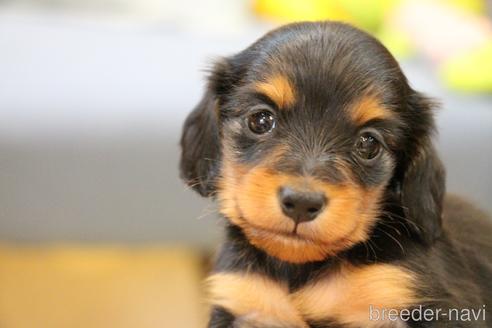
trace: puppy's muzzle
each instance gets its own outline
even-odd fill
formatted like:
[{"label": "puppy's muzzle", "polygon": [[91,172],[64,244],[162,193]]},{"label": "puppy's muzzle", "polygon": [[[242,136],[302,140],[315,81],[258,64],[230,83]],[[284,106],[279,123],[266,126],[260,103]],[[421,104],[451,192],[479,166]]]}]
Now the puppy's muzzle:
[{"label": "puppy's muzzle", "polygon": [[323,210],[327,204],[328,200],[324,193],[312,191],[302,191],[296,190],[290,187],[280,187],[278,193],[279,200],[283,213],[297,224],[314,220]]}]

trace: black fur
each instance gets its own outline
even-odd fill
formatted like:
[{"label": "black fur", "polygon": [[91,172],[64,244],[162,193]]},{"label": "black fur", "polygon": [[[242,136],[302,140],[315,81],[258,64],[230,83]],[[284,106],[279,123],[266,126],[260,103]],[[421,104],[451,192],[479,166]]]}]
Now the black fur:
[{"label": "black fur", "polygon": [[[181,174],[184,180],[203,196],[214,195],[221,172],[222,147],[225,139],[233,144],[239,161],[253,165],[278,145],[289,145],[289,154],[271,165],[277,170],[289,174],[307,173],[321,180],[337,184],[342,175],[331,164],[332,157],[326,155],[334,154],[349,164],[359,184],[368,187],[389,180],[384,196],[384,206],[367,242],[355,245],[334,257],[317,262],[294,264],[284,262],[251,245],[239,227],[227,222],[227,237],[216,263],[215,271],[253,271],[287,283],[292,292],[318,276],[336,269],[342,259],[359,266],[379,262],[397,263],[416,273],[422,282],[419,293],[432,301],[424,305],[433,308],[475,308],[484,304],[492,306],[492,224],[483,213],[456,198],[445,198],[445,172],[431,141],[434,130],[433,102],[411,88],[395,60],[377,40],[354,28],[340,23],[324,22],[293,24],[274,30],[240,53],[219,62],[212,71],[205,96],[185,122],[182,139]],[[369,90],[376,90],[386,107],[392,109],[398,119],[391,122],[380,121],[368,122],[368,126],[378,129],[387,141],[388,152],[376,165],[368,166],[351,157],[350,150],[358,130],[340,111]],[[260,80],[272,71],[272,66],[287,75],[297,90],[296,109],[278,112],[278,128],[273,138],[265,139],[237,130],[250,108],[262,103],[274,108],[271,101],[245,87],[250,83]],[[408,323],[409,327],[492,327],[492,323],[482,322],[418,322]],[[209,327],[233,327],[234,317],[224,309],[214,309]],[[311,327],[341,327],[327,318],[326,322],[311,323]]]}]

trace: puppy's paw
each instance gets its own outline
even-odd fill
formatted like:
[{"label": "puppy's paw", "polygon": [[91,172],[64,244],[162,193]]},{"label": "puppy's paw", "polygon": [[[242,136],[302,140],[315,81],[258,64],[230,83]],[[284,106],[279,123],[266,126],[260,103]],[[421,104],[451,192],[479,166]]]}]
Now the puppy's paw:
[{"label": "puppy's paw", "polygon": [[233,325],[233,328],[308,328],[308,324],[295,324],[288,322],[284,322],[280,321],[276,318],[269,317],[259,314],[249,314],[236,318]]}]

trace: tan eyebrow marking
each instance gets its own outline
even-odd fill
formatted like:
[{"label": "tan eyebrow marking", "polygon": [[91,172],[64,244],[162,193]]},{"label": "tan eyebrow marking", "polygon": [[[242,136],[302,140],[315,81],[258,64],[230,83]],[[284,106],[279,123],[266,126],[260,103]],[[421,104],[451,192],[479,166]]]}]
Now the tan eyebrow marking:
[{"label": "tan eyebrow marking", "polygon": [[255,90],[269,97],[279,108],[283,108],[288,107],[294,104],[295,100],[295,91],[287,77],[283,75],[277,74],[268,78],[264,81],[256,83],[254,87]]},{"label": "tan eyebrow marking", "polygon": [[391,119],[394,115],[389,109],[382,106],[378,98],[374,96],[366,96],[359,101],[355,105],[351,107],[350,111],[350,115],[353,122],[358,125],[362,125],[371,120],[376,119]]}]

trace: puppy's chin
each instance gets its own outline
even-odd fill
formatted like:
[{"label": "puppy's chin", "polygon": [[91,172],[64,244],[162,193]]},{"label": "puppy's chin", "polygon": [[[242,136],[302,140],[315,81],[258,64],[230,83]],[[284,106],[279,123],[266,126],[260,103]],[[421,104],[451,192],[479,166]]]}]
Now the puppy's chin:
[{"label": "puppy's chin", "polygon": [[321,261],[335,255],[339,252],[352,246],[355,243],[349,238],[341,238],[332,242],[326,242],[310,238],[298,233],[269,230],[249,224],[242,220],[240,227],[246,236],[249,242],[256,247],[264,251],[271,256],[275,257],[283,261],[299,264],[303,263]]},{"label": "puppy's chin", "polygon": [[[379,206],[379,200],[384,189],[384,184],[371,188],[363,188],[350,180],[339,184],[329,184],[311,177],[303,177],[281,174],[265,167],[260,166],[244,171],[229,163],[224,168],[217,195],[220,212],[230,221],[242,229],[251,244],[263,250],[268,254],[287,262],[296,263],[303,263],[323,260],[355,245],[366,240],[372,227],[376,220]],[[296,234],[291,233],[295,230],[295,223],[283,214],[277,194],[280,187],[285,185],[304,186],[308,185],[311,190],[323,192],[329,200],[329,205],[312,221],[300,223],[296,228]]]},{"label": "puppy's chin", "polygon": [[[319,218],[313,221],[299,224],[294,234],[295,226],[292,221],[283,216],[268,216],[266,220],[264,216],[252,216],[235,201],[229,201],[227,206],[221,206],[221,213],[233,224],[241,229],[250,243],[256,247],[264,251],[269,255],[286,262],[298,264],[325,260],[366,240],[376,216],[372,210],[361,214],[354,206],[343,206],[344,211],[336,211],[328,210]],[[338,207],[333,199],[334,207]]]}]

